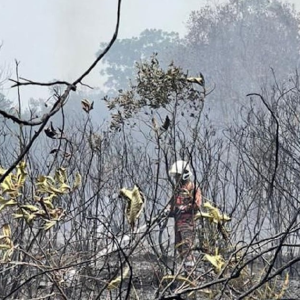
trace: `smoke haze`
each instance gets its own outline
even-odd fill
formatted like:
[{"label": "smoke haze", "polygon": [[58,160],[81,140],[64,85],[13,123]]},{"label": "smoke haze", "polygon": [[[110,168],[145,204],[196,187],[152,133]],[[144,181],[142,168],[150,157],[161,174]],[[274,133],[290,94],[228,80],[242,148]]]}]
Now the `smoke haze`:
[{"label": "smoke haze", "polygon": [[[14,59],[20,60],[20,76],[33,80],[46,82],[54,79],[58,79],[71,81],[78,77],[92,62],[101,42],[107,42],[112,36],[114,30],[116,18],[117,0],[91,0],[87,1],[77,0],[28,0],[24,1],[16,0],[0,1],[0,40],[3,44],[0,54],[0,68],[4,69],[13,74],[15,66]],[[181,35],[185,35],[185,26],[190,12],[206,4],[207,0],[191,0],[187,1],[179,0],[128,0],[122,2],[121,23],[119,38],[131,38],[147,28],[153,28],[177,32]],[[48,97],[48,90],[44,88],[32,87],[26,87],[21,90],[24,100],[27,101],[30,97],[39,98]],[[99,74],[99,65],[86,79],[85,83],[94,86],[101,86],[102,80]],[[1,91],[12,100],[16,100],[17,91],[9,89],[11,84],[6,82]],[[288,1],[294,3],[300,7],[298,0]]]}]

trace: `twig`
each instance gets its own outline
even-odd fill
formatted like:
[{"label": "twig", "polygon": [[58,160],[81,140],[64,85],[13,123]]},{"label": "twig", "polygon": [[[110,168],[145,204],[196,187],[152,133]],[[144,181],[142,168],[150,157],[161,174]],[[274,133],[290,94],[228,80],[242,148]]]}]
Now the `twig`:
[{"label": "twig", "polygon": [[271,197],[273,193],[273,190],[276,177],[279,159],[279,122],[275,114],[268,104],[265,100],[263,96],[259,94],[255,93],[250,93],[252,94],[247,94],[247,96],[258,96],[261,100],[267,109],[270,113],[276,124],[276,133],[275,140],[276,144],[275,153],[275,164],[274,171],[272,175],[271,184],[270,194],[269,196]]},{"label": "twig", "polygon": [[29,121],[23,120],[20,118],[6,112],[7,111],[0,110],[0,114],[4,117],[8,119],[10,119],[15,122],[19,124],[20,125],[32,126],[36,126],[42,124],[43,122],[43,120],[37,121]]},{"label": "twig", "polygon": [[85,84],[81,82],[80,83],[81,85],[87,87],[91,89],[95,89],[94,88],[87,84]]},{"label": "twig", "polygon": [[[37,298],[32,298],[29,300],[39,300],[47,298],[49,298],[56,295],[55,293],[50,293],[52,294],[46,294],[48,295],[41,296]],[[22,299],[15,299],[18,300],[22,300],[25,298],[20,298]]]},{"label": "twig", "polygon": [[[70,86],[71,84],[71,83],[64,81],[56,81],[47,83],[41,82],[32,81],[24,78],[20,77],[20,80],[22,80],[26,82],[21,82],[17,80],[9,79],[9,81],[11,81],[15,83],[15,84],[10,87],[17,87],[29,85],[49,86],[58,85],[65,85]],[[72,89],[74,91],[76,91],[76,86],[73,86]]]},{"label": "twig", "polygon": [[[57,84],[67,84],[65,91],[62,96],[60,96],[54,105],[49,113],[43,116],[42,121],[38,121],[36,125],[41,125],[32,138],[12,165],[8,169],[0,178],[0,184],[4,181],[5,177],[9,175],[25,156],[32,146],[34,142],[38,137],[46,125],[49,119],[55,114],[59,111],[64,104],[71,91],[75,91],[77,84],[81,83],[82,79],[87,76],[98,63],[105,55],[109,50],[114,43],[117,38],[119,27],[120,22],[121,0],[118,0],[117,21],[114,33],[112,38],[108,45],[87,70],[72,84],[68,83],[64,81],[58,81],[50,83],[39,83],[24,79],[28,82],[22,83],[12,80],[10,81],[16,82],[16,86],[21,85],[38,85],[47,86]],[[33,122],[23,121],[16,117],[6,113],[0,110],[0,114],[5,115],[20,124],[25,124],[29,125]]]},{"label": "twig", "polygon": [[0,183],[4,182],[5,177],[9,175],[21,161],[30,149],[34,142],[39,136],[42,131],[46,125],[48,121],[55,113],[59,111],[62,106],[67,98],[73,86],[69,86],[65,91],[64,93],[57,101],[54,105],[52,109],[48,114],[44,116],[44,119],[41,126],[40,127],[35,133],[32,138],[15,161],[0,178]]}]

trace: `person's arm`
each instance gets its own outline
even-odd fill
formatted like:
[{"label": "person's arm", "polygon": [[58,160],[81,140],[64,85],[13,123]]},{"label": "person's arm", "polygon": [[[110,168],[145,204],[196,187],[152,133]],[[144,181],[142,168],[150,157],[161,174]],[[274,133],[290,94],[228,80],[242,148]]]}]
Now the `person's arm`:
[{"label": "person's arm", "polygon": [[173,217],[174,215],[174,196],[172,196],[167,205],[165,211],[165,215],[169,217]]},{"label": "person's arm", "polygon": [[198,188],[196,189],[195,198],[195,203],[198,208],[200,208],[202,203],[202,194],[200,188]]},{"label": "person's arm", "polygon": [[196,188],[195,190],[193,187],[191,191],[190,191],[192,198],[190,204],[186,206],[185,210],[188,211],[192,209],[200,209],[202,202],[202,196],[200,188]]}]

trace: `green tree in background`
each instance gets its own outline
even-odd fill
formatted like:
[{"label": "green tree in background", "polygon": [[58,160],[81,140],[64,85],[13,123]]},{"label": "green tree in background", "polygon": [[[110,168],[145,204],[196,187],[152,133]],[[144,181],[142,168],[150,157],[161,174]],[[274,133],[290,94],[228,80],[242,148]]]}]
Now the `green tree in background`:
[{"label": "green tree in background", "polygon": [[300,41],[299,36],[299,16],[291,5],[282,3],[278,1],[259,1],[255,0],[247,1],[240,1],[232,0],[225,4],[217,5],[216,7],[208,6],[191,14],[188,26],[189,31],[185,39],[187,53],[185,62],[185,67],[195,72],[199,68],[207,73],[216,86],[215,101],[217,105],[222,104],[224,113],[237,106],[237,102],[251,91],[260,89],[261,85],[272,81],[271,68],[278,81],[295,72],[299,58]]},{"label": "green tree in background", "polygon": [[[182,43],[177,33],[173,32],[170,33],[158,30],[147,29],[141,33],[139,37],[134,37],[130,39],[122,39],[118,40],[104,59],[105,67],[101,73],[103,75],[109,76],[106,82],[106,86],[114,90],[122,89],[128,86],[129,78],[134,78],[135,68],[135,63],[139,62],[143,59],[148,58],[156,51],[161,57],[163,67],[170,63],[170,59],[176,55],[177,49],[182,47]],[[168,56],[164,55],[168,52]]]},{"label": "green tree in background", "polygon": [[237,114],[240,103],[244,104],[245,94],[259,89],[263,85],[273,81],[273,77],[280,80],[294,73],[299,61],[300,42],[298,29],[300,24],[299,16],[290,4],[274,1],[241,1],[231,0],[227,3],[216,5],[211,4],[191,13],[188,23],[188,33],[184,38],[180,39],[177,33],[170,33],[154,30],[146,30],[137,38],[119,40],[105,59],[106,66],[102,73],[108,76],[107,85],[115,91],[128,86],[129,78],[132,78],[135,67],[135,63],[155,52],[159,53],[159,58],[163,67],[167,66],[172,60],[193,75],[198,74],[200,70],[206,75],[207,87],[216,88],[206,108],[214,111],[212,115],[217,122],[232,120]]}]

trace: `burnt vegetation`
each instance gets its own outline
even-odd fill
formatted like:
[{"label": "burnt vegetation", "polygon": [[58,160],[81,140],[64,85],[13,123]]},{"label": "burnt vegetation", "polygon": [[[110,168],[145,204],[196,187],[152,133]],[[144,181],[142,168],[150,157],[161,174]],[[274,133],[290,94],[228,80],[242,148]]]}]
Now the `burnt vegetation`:
[{"label": "burnt vegetation", "polygon": [[[272,34],[264,35],[273,22],[285,24],[279,27],[285,34],[276,36],[277,44],[280,36],[298,39],[299,18],[292,8],[277,1],[232,1],[228,4],[214,8],[206,7],[191,15],[188,36],[183,42],[173,34],[148,31],[132,42],[146,41],[148,35],[155,41],[159,35],[168,47],[172,44],[173,61],[167,61],[168,54],[163,55],[161,38],[156,46],[162,52],[154,53],[152,46],[141,48],[152,53],[142,53],[146,59],[133,59],[135,68],[128,70],[125,65],[129,63],[120,54],[118,63],[112,63],[113,57],[127,47],[128,40],[117,40],[115,47],[109,51],[118,34],[120,11],[120,0],[116,29],[111,40],[89,68],[72,83],[57,81],[45,84],[21,79],[13,80],[16,89],[28,84],[53,85],[53,98],[43,107],[33,106],[25,113],[20,101],[15,110],[9,101],[1,96],[0,161],[0,299],[277,299],[298,296],[295,284],[299,277],[300,246],[299,207],[300,107],[300,84],[297,70],[291,71],[293,47],[299,51],[299,44],[295,45],[280,55],[271,53],[269,58],[275,68],[266,70],[259,57],[275,46]],[[194,242],[193,251],[197,261],[195,268],[188,274],[184,269],[174,245],[173,219],[166,219],[164,211],[168,204],[174,185],[168,173],[169,168],[175,160],[188,160],[194,175],[194,183],[201,188],[203,197],[201,210],[196,214],[197,236]],[[107,95],[98,95],[92,99],[75,91],[87,75],[103,57],[110,66],[104,72],[109,75],[107,84],[112,88]],[[222,46],[238,52],[236,44],[243,42],[241,56],[220,56],[220,39]],[[251,50],[262,36],[266,36],[265,50],[255,53]],[[104,122],[99,116],[104,102],[109,116]],[[263,20],[262,27],[250,26]],[[131,74],[129,83],[121,78]],[[218,29],[227,29],[228,39],[223,31]]]}]

